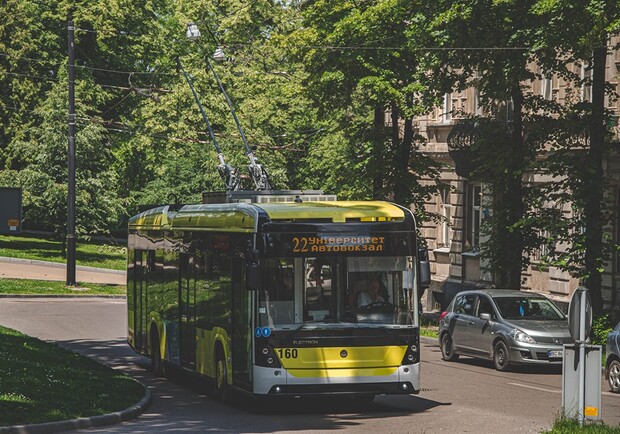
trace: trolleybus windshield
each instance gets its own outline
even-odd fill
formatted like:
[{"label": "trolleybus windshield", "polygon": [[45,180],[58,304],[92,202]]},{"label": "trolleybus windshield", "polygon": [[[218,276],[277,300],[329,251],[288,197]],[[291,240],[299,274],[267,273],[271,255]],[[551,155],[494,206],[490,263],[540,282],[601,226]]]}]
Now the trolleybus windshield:
[{"label": "trolleybus windshield", "polygon": [[414,327],[414,310],[412,257],[399,256],[395,257],[381,256],[349,257],[323,256],[319,257],[282,257],[266,259],[263,263],[262,283],[258,298],[258,325],[278,329],[370,327],[384,326],[397,327]]}]

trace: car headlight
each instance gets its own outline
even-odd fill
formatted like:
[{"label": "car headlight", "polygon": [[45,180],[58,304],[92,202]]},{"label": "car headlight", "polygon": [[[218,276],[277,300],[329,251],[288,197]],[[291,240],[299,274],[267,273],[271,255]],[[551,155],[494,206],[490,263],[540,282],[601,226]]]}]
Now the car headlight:
[{"label": "car headlight", "polygon": [[510,334],[512,338],[516,341],[521,342],[535,344],[536,342],[535,340],[526,333],[520,330],[516,329],[513,329]]}]

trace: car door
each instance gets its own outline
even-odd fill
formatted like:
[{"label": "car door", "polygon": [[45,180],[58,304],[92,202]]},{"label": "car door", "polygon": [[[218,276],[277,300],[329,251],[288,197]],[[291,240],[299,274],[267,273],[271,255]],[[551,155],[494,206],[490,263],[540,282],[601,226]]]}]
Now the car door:
[{"label": "car door", "polygon": [[471,331],[470,324],[473,319],[474,310],[477,297],[477,294],[458,294],[454,307],[454,313],[455,323],[452,335],[453,345],[457,348],[459,348],[470,352],[471,344]]},{"label": "car door", "polygon": [[[492,323],[497,318],[491,298],[485,294],[480,294],[478,300],[474,314],[469,323],[469,328],[470,346],[471,350],[486,357],[490,357],[491,353],[493,334],[493,328]],[[482,313],[486,313],[491,315],[492,320],[490,321],[479,318]]]}]

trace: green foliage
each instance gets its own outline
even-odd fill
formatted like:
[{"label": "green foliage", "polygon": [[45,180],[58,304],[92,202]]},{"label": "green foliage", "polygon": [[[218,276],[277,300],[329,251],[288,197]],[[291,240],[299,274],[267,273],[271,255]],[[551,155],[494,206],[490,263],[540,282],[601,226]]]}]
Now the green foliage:
[{"label": "green foliage", "polygon": [[592,322],[591,337],[591,341],[593,345],[601,345],[605,347],[608,334],[613,330],[614,326],[615,325],[611,324],[609,314],[605,314],[597,317],[594,317]]},{"label": "green foliage", "polygon": [[[62,242],[51,239],[23,236],[12,236],[0,235],[0,256],[56,262],[66,262],[65,254]],[[103,243],[78,239],[76,249],[76,261],[78,265],[120,270],[124,270],[126,266],[126,247],[110,243]]]},{"label": "green foliage", "polygon": [[615,427],[600,423],[596,423],[586,422],[582,427],[577,420],[571,419],[564,417],[559,417],[554,423],[553,427],[549,430],[542,433],[545,434],[571,434],[575,433],[596,434],[616,434],[620,433],[620,427]]}]

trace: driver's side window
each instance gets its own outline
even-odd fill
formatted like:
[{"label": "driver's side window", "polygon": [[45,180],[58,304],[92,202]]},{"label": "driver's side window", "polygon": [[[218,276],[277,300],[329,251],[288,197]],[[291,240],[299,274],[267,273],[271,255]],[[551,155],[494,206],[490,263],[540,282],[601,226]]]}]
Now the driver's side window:
[{"label": "driver's side window", "polygon": [[467,315],[473,315],[476,298],[476,296],[471,294],[466,295],[459,295],[455,303],[454,312]]}]

